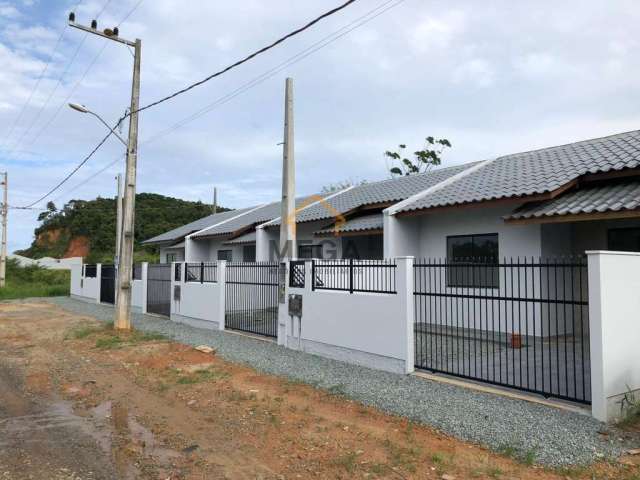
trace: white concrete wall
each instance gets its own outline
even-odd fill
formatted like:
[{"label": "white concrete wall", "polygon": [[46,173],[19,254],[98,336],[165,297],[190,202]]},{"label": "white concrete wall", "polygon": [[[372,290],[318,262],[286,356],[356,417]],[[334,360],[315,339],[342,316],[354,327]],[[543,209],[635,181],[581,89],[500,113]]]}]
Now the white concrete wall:
[{"label": "white concrete wall", "polygon": [[159,262],[162,263],[167,263],[167,255],[172,254],[176,255],[175,262],[181,262],[185,260],[185,247],[180,248],[162,247],[159,252],[160,259]]},{"label": "white concrete wall", "polygon": [[629,391],[635,392],[636,400],[640,398],[640,286],[640,253],[597,251],[588,251],[589,271],[589,295],[592,408],[592,413],[595,418],[604,421],[614,420],[624,414],[623,396]]},{"label": "white concrete wall", "polygon": [[71,265],[70,272],[70,294],[73,296],[82,296],[82,283],[83,285],[82,277],[82,273],[83,267],[82,263]]},{"label": "white concrete wall", "polygon": [[[306,276],[304,289],[287,288],[287,303],[280,306],[279,333],[279,342],[293,348],[339,360],[397,373],[412,372],[414,363],[413,344],[413,283],[412,258],[398,258],[397,263],[397,294],[355,293],[332,291],[311,291],[311,262],[307,262],[305,272]],[[296,319],[290,319],[287,314],[288,294],[301,294],[303,298],[303,312],[301,326]]]},{"label": "white concrete wall", "polygon": [[146,284],[141,280],[134,280],[131,282],[132,288],[132,306],[142,309],[144,298],[145,300],[146,294],[145,296]]},{"label": "white concrete wall", "polygon": [[[172,274],[172,289],[171,320],[180,323],[185,323],[195,327],[221,330],[225,330],[225,293],[226,261],[219,261],[217,267],[217,282],[213,283],[184,282],[184,264],[182,265],[181,280],[177,281]],[[180,290],[180,295],[177,301],[174,293],[177,285]],[[175,273],[175,262],[171,271]]]},{"label": "white concrete wall", "polygon": [[84,277],[82,280],[82,287],[80,297],[94,301],[98,303],[100,302],[100,288],[101,268],[101,264],[96,264],[96,278]]}]

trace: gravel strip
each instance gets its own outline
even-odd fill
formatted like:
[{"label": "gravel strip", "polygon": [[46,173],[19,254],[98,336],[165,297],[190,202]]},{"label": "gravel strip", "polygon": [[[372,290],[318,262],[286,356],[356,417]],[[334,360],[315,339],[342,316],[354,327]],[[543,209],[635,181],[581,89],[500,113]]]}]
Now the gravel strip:
[{"label": "gravel strip", "polygon": [[[133,325],[140,330],[159,332],[185,344],[195,345],[206,344],[212,346],[225,359],[250,366],[261,372],[281,376],[329,390],[392,414],[400,415],[435,428],[460,439],[476,443],[499,452],[516,452],[517,457],[549,466],[583,465],[601,458],[617,457],[630,446],[631,438],[622,439],[617,431],[608,430],[608,435],[601,434],[607,427],[587,415],[560,410],[547,406],[432,381],[414,376],[388,373],[344,363],[279,347],[274,343],[236,334],[195,328],[159,317],[134,313]],[[59,297],[47,300],[75,313],[89,315],[104,321],[113,321],[113,307],[88,303],[66,297]]]}]

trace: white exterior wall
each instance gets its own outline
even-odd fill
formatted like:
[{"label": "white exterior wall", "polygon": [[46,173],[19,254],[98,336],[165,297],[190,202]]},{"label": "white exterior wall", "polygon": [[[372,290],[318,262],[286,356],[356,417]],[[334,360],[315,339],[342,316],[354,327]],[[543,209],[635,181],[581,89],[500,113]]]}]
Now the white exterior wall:
[{"label": "white exterior wall", "polygon": [[70,272],[70,292],[71,296],[82,296],[82,284],[83,286],[82,277],[82,273],[83,267],[82,263],[71,265]]},{"label": "white exterior wall", "polygon": [[604,421],[614,420],[624,414],[624,394],[630,391],[635,392],[636,400],[640,394],[640,298],[640,253],[588,251],[589,273],[590,349],[592,362],[591,369],[592,413],[595,418]]},{"label": "white exterior wall", "polygon": [[146,295],[145,294],[146,287],[146,283],[141,280],[134,280],[131,282],[132,288],[132,296],[131,298],[132,306],[142,309],[143,303],[145,300]]},{"label": "white exterior wall", "polygon": [[[188,324],[195,327],[219,330],[225,330],[225,291],[226,261],[218,261],[217,266],[217,282],[213,283],[207,282],[202,283],[196,282],[184,282],[185,277],[184,264],[182,268],[180,281],[176,281],[173,275],[172,280],[171,321]],[[176,300],[174,292],[177,285],[180,289],[180,299]],[[172,272],[176,271],[174,262]]]},{"label": "white exterior wall", "polygon": [[[287,288],[287,303],[280,305],[279,328],[279,343],[295,349],[339,360],[397,373],[409,373],[414,369],[413,336],[413,258],[398,258],[397,263],[397,294],[353,293],[334,291],[311,291],[311,263],[306,263],[304,289]],[[289,294],[301,294],[303,298],[303,312],[301,325],[298,319],[290,319],[287,314]]]},{"label": "white exterior wall", "polygon": [[[298,223],[296,229],[296,241],[297,245],[294,257],[297,257],[299,245],[323,245],[322,253],[324,259],[337,259],[342,258],[342,241],[340,237],[328,236],[330,237],[320,237],[314,236],[314,232],[321,230],[331,223],[332,219],[327,219],[318,221]],[[259,229],[263,231],[258,235],[257,242],[256,256],[258,261],[278,261],[277,250],[279,243],[279,227]]]},{"label": "white exterior wall", "polygon": [[209,246],[208,242],[204,241],[197,241],[188,236],[185,239],[185,261],[190,262],[198,262],[209,261]]},{"label": "white exterior wall", "polygon": [[165,247],[161,247],[159,251],[160,255],[160,263],[162,264],[167,263],[167,254],[175,254],[177,258],[173,261],[180,262],[185,260],[185,247],[177,248]]}]

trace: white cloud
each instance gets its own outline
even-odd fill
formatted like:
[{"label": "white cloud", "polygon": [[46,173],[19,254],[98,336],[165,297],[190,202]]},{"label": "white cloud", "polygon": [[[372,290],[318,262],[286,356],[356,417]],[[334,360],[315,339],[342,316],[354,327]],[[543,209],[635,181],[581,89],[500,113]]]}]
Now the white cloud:
[{"label": "white cloud", "polygon": [[8,19],[15,19],[20,17],[21,15],[18,9],[8,3],[2,2],[0,5],[0,17]]},{"label": "white cloud", "polygon": [[411,48],[418,53],[425,53],[446,48],[450,46],[455,39],[464,32],[466,24],[466,16],[463,11],[453,10],[439,16],[429,14],[421,19],[410,31],[409,37]]},{"label": "white cloud", "polygon": [[479,58],[475,58],[461,64],[454,69],[452,75],[452,79],[455,84],[468,84],[473,85],[479,88],[486,88],[492,86],[495,81],[495,72],[492,66],[487,60]]}]

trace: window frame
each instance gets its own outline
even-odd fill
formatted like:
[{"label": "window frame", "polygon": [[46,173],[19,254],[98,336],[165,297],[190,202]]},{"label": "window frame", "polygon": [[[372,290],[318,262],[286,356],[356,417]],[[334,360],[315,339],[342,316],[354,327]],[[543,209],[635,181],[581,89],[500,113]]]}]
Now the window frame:
[{"label": "window frame", "polygon": [[[446,288],[490,289],[496,290],[500,288],[499,259],[499,232],[493,232],[491,233],[452,235],[446,236],[446,270],[445,280]],[[487,262],[483,262],[477,261],[473,254],[475,239],[484,237],[495,237],[496,249],[496,255]],[[459,238],[470,238],[472,251],[472,256],[458,259],[450,256],[450,240]],[[481,281],[477,282],[474,273],[474,265],[486,265],[486,268],[492,269],[481,278],[488,278],[485,284]],[[464,277],[466,269],[471,269],[471,278]],[[462,277],[460,280],[460,275],[451,273],[462,268]],[[458,267],[453,266],[458,262],[469,265]]]},{"label": "window frame", "polygon": [[[242,256],[243,262],[255,262],[256,260],[256,245],[254,244],[249,244],[247,245],[243,245],[242,248]],[[253,259],[251,260],[247,260],[247,254],[246,256],[247,250],[248,249],[253,249],[253,256],[252,254]]]},{"label": "window frame", "polygon": [[[223,261],[232,262],[233,260],[233,249],[218,249],[217,252],[216,257],[218,261]],[[221,258],[221,253],[223,252],[228,253],[228,258]],[[224,256],[227,257],[227,255]]]},{"label": "window frame", "polygon": [[[298,259],[322,259],[323,248],[322,244],[298,244]],[[301,249],[309,249],[311,252],[311,256],[301,256]],[[319,255],[314,257],[315,250],[319,251]]]}]

